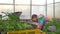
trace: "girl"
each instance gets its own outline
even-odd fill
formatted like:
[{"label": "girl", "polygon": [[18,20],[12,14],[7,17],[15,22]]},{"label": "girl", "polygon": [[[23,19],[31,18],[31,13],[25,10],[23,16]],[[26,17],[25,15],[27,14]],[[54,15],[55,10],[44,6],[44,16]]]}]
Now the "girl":
[{"label": "girl", "polygon": [[38,15],[41,17],[37,18],[39,17],[35,14],[33,14],[31,20],[32,18],[32,22],[37,23],[39,24],[37,26],[33,25],[34,28],[37,28],[42,30],[46,22],[46,21],[50,21],[50,20],[46,15],[46,17],[42,14]]}]

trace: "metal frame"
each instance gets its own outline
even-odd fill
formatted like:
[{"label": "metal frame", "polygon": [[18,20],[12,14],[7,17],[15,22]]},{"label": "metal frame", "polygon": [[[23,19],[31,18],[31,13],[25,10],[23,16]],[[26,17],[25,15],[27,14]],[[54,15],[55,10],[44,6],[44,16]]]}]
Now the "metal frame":
[{"label": "metal frame", "polygon": [[55,19],[55,0],[53,0],[53,16]]},{"label": "metal frame", "polygon": [[15,0],[13,0],[13,10],[15,13]]},{"label": "metal frame", "polygon": [[31,18],[32,10],[32,0],[30,0],[30,16]]},{"label": "metal frame", "polygon": [[47,15],[47,0],[46,1],[46,17]]}]

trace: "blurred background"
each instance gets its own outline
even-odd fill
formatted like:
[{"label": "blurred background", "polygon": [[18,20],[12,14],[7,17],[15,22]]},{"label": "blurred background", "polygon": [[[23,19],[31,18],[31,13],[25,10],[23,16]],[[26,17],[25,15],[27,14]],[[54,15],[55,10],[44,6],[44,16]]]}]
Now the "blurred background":
[{"label": "blurred background", "polygon": [[[27,24],[25,24],[25,22],[29,22],[30,23],[31,20],[31,17],[33,14],[39,15],[39,14],[44,14],[45,16],[49,16],[50,18],[54,18],[54,19],[52,19],[52,21],[51,22],[47,22],[47,23],[42,31],[45,31],[46,32],[48,27],[49,28],[49,26],[51,26],[52,25],[53,27],[52,28],[55,28],[54,26],[56,26],[56,30],[54,30],[56,32],[56,31],[59,32],[59,34],[60,34],[60,0],[0,0],[0,18],[2,18],[2,16],[6,15],[6,14],[3,14],[8,12],[8,13],[22,12],[22,14],[19,16],[20,20],[17,21],[15,21],[15,16],[13,16],[11,15],[9,16],[12,19],[10,22],[8,19],[5,21],[5,20],[2,20],[0,19],[0,31],[1,31],[0,33],[2,32],[3,33],[3,31],[5,29],[5,34],[7,31],[10,31],[9,29],[11,28],[12,31],[15,29],[16,31],[17,29],[19,30],[21,28],[21,29],[24,29],[23,27],[25,27],[25,29],[27,29],[26,25],[27,26]],[[56,20],[54,20],[55,18],[58,18]],[[23,25],[21,26],[21,23],[23,23]],[[8,17],[8,16],[4,17],[5,18]],[[30,28],[30,26],[27,27]],[[36,23],[34,24],[35,25]],[[5,12],[3,13],[3,12]],[[20,21],[22,21],[20,22]],[[7,25],[7,24],[9,24]],[[22,26],[24,26],[22,27]],[[16,29],[16,28],[18,28]],[[6,30],[8,30],[6,31]],[[11,16],[12,16],[12,17]],[[13,18],[13,19],[12,19]],[[13,20],[13,21],[12,21]],[[19,23],[20,23],[20,24]],[[11,25],[12,24],[12,25]],[[24,25],[25,24],[25,25]],[[16,26],[17,25],[17,26]],[[13,30],[12,30],[13,29]],[[1,30],[2,30],[2,31]],[[50,33],[51,34],[51,33]],[[53,34],[53,33],[52,34]]]},{"label": "blurred background", "polygon": [[48,16],[52,18],[55,17],[56,18],[60,18],[60,14],[59,16],[60,10],[60,0],[0,0],[0,14],[5,15],[1,12],[22,12],[21,17],[20,15],[20,19],[30,19],[32,15],[32,14],[36,14],[39,15],[40,13]]}]

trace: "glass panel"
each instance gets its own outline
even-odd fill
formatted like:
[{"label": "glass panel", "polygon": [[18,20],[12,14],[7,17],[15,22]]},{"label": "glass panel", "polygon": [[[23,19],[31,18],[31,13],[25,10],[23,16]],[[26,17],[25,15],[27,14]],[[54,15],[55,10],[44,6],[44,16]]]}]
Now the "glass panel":
[{"label": "glass panel", "polygon": [[21,16],[19,17],[22,19],[30,19],[30,6],[22,6],[18,5],[17,7],[16,5],[16,10],[15,8],[16,12],[22,12]]},{"label": "glass panel", "polygon": [[55,16],[56,18],[60,18],[60,3],[56,3],[55,6]]},{"label": "glass panel", "polygon": [[15,3],[18,4],[30,4],[30,0],[15,0]]},{"label": "glass panel", "polygon": [[32,0],[32,4],[38,5],[42,5],[46,4],[46,0]]},{"label": "glass panel", "polygon": [[[3,15],[7,15],[1,12],[5,12],[6,14],[6,12],[10,13],[13,12],[13,5],[0,5],[0,15],[5,16]],[[5,17],[2,19],[7,18],[7,16]]]},{"label": "glass panel", "polygon": [[13,0],[0,0],[0,3],[9,3],[13,4]]},{"label": "glass panel", "polygon": [[60,2],[60,0],[55,0],[55,2]]},{"label": "glass panel", "polygon": [[53,0],[47,0],[47,4],[53,3]]},{"label": "glass panel", "polygon": [[0,13],[3,12],[13,12],[13,5],[0,5]]},{"label": "glass panel", "polygon": [[49,4],[51,5],[47,5],[47,16],[51,17],[52,19],[53,15],[53,4]]},{"label": "glass panel", "polygon": [[45,6],[32,6],[32,14],[36,14],[39,15],[40,14],[44,14],[45,16]]}]

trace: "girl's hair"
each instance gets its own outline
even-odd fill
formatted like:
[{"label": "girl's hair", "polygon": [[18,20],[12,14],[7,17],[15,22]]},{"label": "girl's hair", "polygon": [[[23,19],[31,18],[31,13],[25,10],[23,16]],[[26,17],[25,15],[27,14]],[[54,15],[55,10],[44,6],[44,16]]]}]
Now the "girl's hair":
[{"label": "girl's hair", "polygon": [[37,15],[35,14],[33,14],[31,18],[31,19],[36,18],[37,18]]}]

